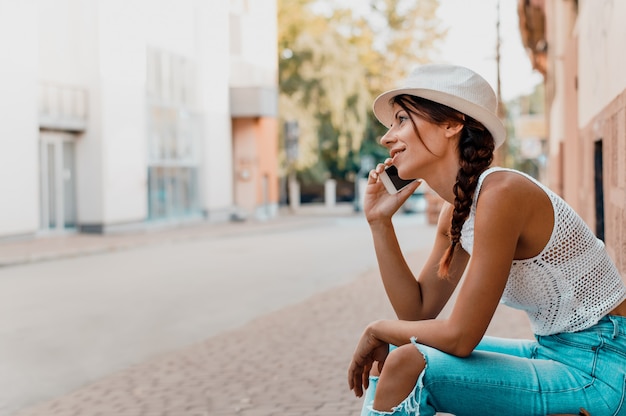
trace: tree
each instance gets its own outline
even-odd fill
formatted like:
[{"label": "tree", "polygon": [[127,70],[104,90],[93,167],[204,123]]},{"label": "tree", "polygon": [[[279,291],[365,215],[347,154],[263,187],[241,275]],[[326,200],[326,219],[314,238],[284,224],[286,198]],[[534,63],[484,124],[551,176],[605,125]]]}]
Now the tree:
[{"label": "tree", "polygon": [[360,13],[356,10],[334,6],[338,1],[326,0],[279,0],[279,58],[280,112],[282,121],[297,120],[300,128],[300,155],[298,159],[298,169],[309,173],[312,180],[320,180],[327,175],[342,179],[358,170],[359,156],[362,151],[376,152],[378,138],[384,129],[373,117],[371,110],[372,98],[382,91],[391,87],[415,65],[427,61],[445,32],[438,28],[439,22],[435,14],[439,0],[370,0],[368,13]]}]

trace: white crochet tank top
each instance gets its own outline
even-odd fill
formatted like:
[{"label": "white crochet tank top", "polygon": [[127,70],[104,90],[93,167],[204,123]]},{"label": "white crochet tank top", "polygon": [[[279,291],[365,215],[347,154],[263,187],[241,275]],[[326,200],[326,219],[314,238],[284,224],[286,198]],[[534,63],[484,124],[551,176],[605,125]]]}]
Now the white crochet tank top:
[{"label": "white crochet tank top", "polygon": [[549,197],[553,205],[555,222],[549,242],[538,255],[532,258],[513,261],[501,302],[511,307],[523,310],[528,314],[533,332],[537,335],[548,335],[564,332],[575,332],[591,327],[626,298],[626,287],[615,265],[609,256],[602,241],[598,239],[586,224],[564,200],[532,177],[521,172],[509,169],[495,167],[487,170],[481,174],[473,200],[470,214],[462,229],[461,246],[471,255],[474,241],[474,222],[480,189],[486,176],[497,171],[506,171],[518,173],[526,177],[542,189]]}]

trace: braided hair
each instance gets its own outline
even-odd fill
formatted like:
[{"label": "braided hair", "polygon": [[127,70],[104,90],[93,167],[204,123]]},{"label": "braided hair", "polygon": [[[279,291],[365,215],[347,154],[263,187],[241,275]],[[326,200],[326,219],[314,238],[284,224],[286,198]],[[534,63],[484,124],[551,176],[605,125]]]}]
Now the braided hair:
[{"label": "braided hair", "polygon": [[[480,174],[488,168],[493,161],[495,142],[490,132],[478,121],[462,113],[447,106],[419,97],[408,95],[400,95],[393,98],[393,103],[397,104],[408,113],[413,113],[430,122],[438,125],[450,122],[463,124],[458,144],[459,158],[459,168],[453,190],[455,196],[453,213],[449,232],[450,244],[440,261],[438,273],[439,277],[447,277],[455,250],[459,244],[463,225],[468,218]],[[418,139],[422,140],[414,121],[410,118]]]}]

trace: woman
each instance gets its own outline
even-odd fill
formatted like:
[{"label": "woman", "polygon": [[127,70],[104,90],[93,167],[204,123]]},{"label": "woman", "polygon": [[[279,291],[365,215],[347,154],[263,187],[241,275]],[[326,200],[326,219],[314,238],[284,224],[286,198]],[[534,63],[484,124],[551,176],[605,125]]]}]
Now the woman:
[{"label": "woman", "polygon": [[[383,283],[398,320],[378,320],[367,326],[355,350],[349,369],[349,386],[359,398],[367,388],[362,415],[434,415],[437,411],[457,415],[539,415],[577,413],[583,408],[594,416],[626,414],[626,286],[601,242],[562,199],[531,177],[513,170],[491,167],[493,152],[505,139],[505,129],[496,114],[496,95],[486,81],[468,68],[448,65],[426,65],[416,69],[401,88],[381,94],[374,103],[374,115],[390,129],[380,141],[389,150],[390,158],[370,172],[363,209],[370,226]],[[387,193],[379,178],[384,168],[393,163],[402,178],[422,178],[444,201],[431,254],[418,276],[414,277],[401,252],[390,218],[421,183],[417,180],[395,195]],[[510,340],[484,336],[499,302],[527,311],[536,340]],[[461,285],[449,317],[436,319],[460,281]]]}]

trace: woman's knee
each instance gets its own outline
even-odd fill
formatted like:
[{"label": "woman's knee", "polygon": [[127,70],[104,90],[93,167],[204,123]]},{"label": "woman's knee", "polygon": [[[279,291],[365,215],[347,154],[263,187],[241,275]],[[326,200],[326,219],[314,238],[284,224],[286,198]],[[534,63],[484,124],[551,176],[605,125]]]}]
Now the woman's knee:
[{"label": "woman's knee", "polygon": [[412,344],[407,344],[391,351],[387,357],[382,370],[377,386],[373,406],[374,410],[389,411],[408,397],[414,389],[420,374],[423,370],[425,366],[425,360],[421,352]]},{"label": "woman's knee", "polygon": [[416,376],[420,374],[426,364],[422,354],[414,344],[407,344],[397,348],[390,352],[384,364],[383,371],[387,368],[392,372],[395,373],[399,371],[414,373]]},{"label": "woman's knee", "polygon": [[[401,369],[412,368],[419,376],[425,365],[424,357],[414,344],[407,344],[402,346],[392,349],[386,359],[384,367],[390,368],[388,372],[394,373]],[[370,374],[372,376],[380,376],[378,362],[375,362],[372,367]]]}]

